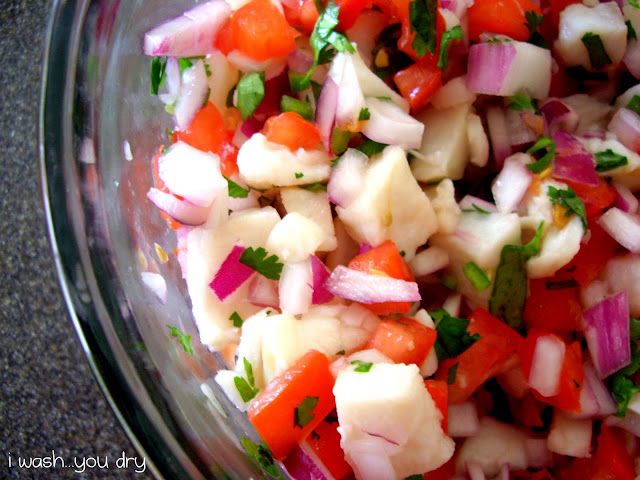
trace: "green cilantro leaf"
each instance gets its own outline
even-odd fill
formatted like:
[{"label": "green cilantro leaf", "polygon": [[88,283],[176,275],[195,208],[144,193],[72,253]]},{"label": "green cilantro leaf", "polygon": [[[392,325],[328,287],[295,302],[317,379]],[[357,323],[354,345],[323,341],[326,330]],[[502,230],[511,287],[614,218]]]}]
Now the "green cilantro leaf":
[{"label": "green cilantro leaf", "polygon": [[627,27],[627,40],[636,39],[637,39],[637,34],[630,20],[627,20],[625,23]]},{"label": "green cilantro leaf", "polygon": [[416,34],[412,43],[412,48],[415,50],[418,57],[425,56],[428,50],[433,55],[436,50],[436,29],[437,7],[437,0],[414,0],[409,3],[409,12],[410,28],[411,32]]},{"label": "green cilantro leaf", "polygon": [[587,228],[586,208],[583,202],[575,193],[571,187],[568,187],[567,190],[561,190],[549,185],[547,194],[551,201],[554,205],[559,204],[567,208],[566,216],[569,216],[573,213],[579,216],[586,232]]},{"label": "green cilantro leaf", "polygon": [[163,85],[166,79],[166,75],[165,71],[166,67],[167,59],[166,57],[154,57],[151,61],[150,78],[150,91],[152,95],[157,95],[159,90]]},{"label": "green cilantro leaf", "polygon": [[456,363],[451,367],[450,368],[447,375],[447,384],[450,385],[454,385],[456,380],[458,365],[460,364]]},{"label": "green cilantro leaf", "polygon": [[327,189],[327,185],[320,183],[313,183],[315,184],[301,186],[302,189],[310,191],[326,191]]},{"label": "green cilantro leaf", "polygon": [[595,153],[597,163],[596,167],[596,171],[603,172],[611,170],[628,164],[628,160],[627,157],[617,153],[610,149],[600,152]]},{"label": "green cilantro leaf", "polygon": [[185,352],[189,354],[189,355],[193,355],[194,352],[191,343],[191,336],[187,335],[175,326],[165,325],[170,329],[172,337],[178,337],[178,342]]},{"label": "green cilantro leaf", "polygon": [[305,119],[311,121],[313,120],[314,116],[313,112],[313,108],[309,102],[300,100],[283,94],[280,104],[280,108],[282,112],[293,112],[297,113]]},{"label": "green cilantro leaf", "polygon": [[368,139],[356,148],[356,150],[360,151],[369,157],[382,152],[388,145],[387,144],[379,143],[369,139]]},{"label": "green cilantro leaf", "polygon": [[476,290],[480,292],[486,289],[491,285],[491,281],[483,271],[479,268],[475,262],[470,262],[462,266],[464,274],[469,281]]},{"label": "green cilantro leaf", "polygon": [[509,96],[508,98],[510,102],[507,106],[507,108],[518,111],[532,110],[538,113],[539,109],[536,103],[529,95],[525,94],[521,94],[519,95]]},{"label": "green cilantro leaf", "polygon": [[295,178],[298,179],[302,178],[305,175],[301,172],[295,172]]},{"label": "green cilantro leaf", "polygon": [[245,378],[238,376],[234,377],[234,383],[243,401],[247,402],[251,400],[259,393],[259,389],[251,387]]},{"label": "green cilantro leaf", "polygon": [[[352,134],[348,131],[343,131],[336,127],[334,127],[331,138],[331,151],[336,155],[340,155],[346,151]],[[332,166],[334,166],[338,159],[337,157],[334,162],[332,159]]]},{"label": "green cilantro leaf", "polygon": [[448,57],[448,52],[449,44],[452,40],[459,39],[463,39],[463,33],[461,29],[460,25],[456,25],[456,26],[444,32],[444,33],[441,39],[441,43],[439,55],[439,59],[437,67],[441,69],[445,69],[447,65]]},{"label": "green cilantro leaf", "polygon": [[266,444],[262,442],[261,446],[246,437],[243,437],[240,442],[250,458],[254,459],[263,470],[274,478],[282,479],[281,475],[270,451]]},{"label": "green cilantro leaf", "polygon": [[247,247],[240,257],[239,261],[253,269],[265,277],[274,280],[279,280],[284,264],[278,262],[278,257],[275,255],[268,256],[267,252],[263,247],[259,247],[255,250],[251,247]]},{"label": "green cilantro leaf", "polygon": [[242,119],[245,120],[253,114],[262,101],[265,95],[264,74],[262,73],[250,73],[243,76],[238,83],[237,88],[237,106],[241,114]]},{"label": "green cilantro leaf", "polygon": [[319,400],[319,397],[314,397],[306,396],[301,402],[295,409],[294,414],[294,426],[301,428],[305,427],[307,425],[315,418],[315,414],[311,413],[316,406]]},{"label": "green cilantro leaf", "polygon": [[530,171],[537,174],[540,173],[550,166],[552,160],[555,154],[556,148],[555,142],[546,136],[541,136],[539,140],[525,153],[532,154],[549,147],[545,154],[537,161],[526,165]]},{"label": "green cilantro leaf", "polygon": [[255,387],[255,381],[253,372],[252,368],[252,364],[248,361],[246,357],[243,357],[243,363],[247,377],[248,382],[251,387]]},{"label": "green cilantro leaf", "polygon": [[439,360],[456,357],[480,339],[479,334],[470,335],[467,330],[470,320],[453,317],[444,309],[440,309],[429,313],[436,325],[437,339],[434,347]]},{"label": "green cilantro leaf", "polygon": [[534,34],[537,29],[542,22],[543,16],[538,14],[533,10],[525,12],[526,25],[531,35]]},{"label": "green cilantro leaf", "polygon": [[629,4],[633,7],[636,8],[640,8],[640,3],[636,0],[629,0]]},{"label": "green cilantro leaf", "polygon": [[626,107],[628,109],[640,115],[640,95],[634,95]]},{"label": "green cilantro leaf", "polygon": [[474,208],[461,210],[464,212],[467,213],[473,213],[490,214],[491,212],[478,206],[477,204],[473,203],[472,206]]},{"label": "green cilantro leaf", "polygon": [[640,319],[635,319],[637,318],[630,317],[630,340],[633,342],[640,340]]},{"label": "green cilantro leaf", "polygon": [[373,364],[372,362],[365,362],[358,360],[356,360],[351,362],[352,365],[356,365],[354,372],[366,373],[369,372]]},{"label": "green cilantro leaf", "polygon": [[229,320],[233,322],[233,326],[238,328],[242,328],[243,320],[238,313],[239,312],[234,311],[229,318]]},{"label": "green cilantro leaf", "polygon": [[344,350],[341,350],[337,352],[336,351],[336,355],[345,355],[346,353],[347,352],[343,349]]},{"label": "green cilantro leaf", "polygon": [[235,198],[247,198],[249,193],[249,189],[244,188],[226,176],[224,177],[227,181],[228,185],[228,193],[230,197]]},{"label": "green cilantro leaf", "polygon": [[640,352],[637,348],[635,343],[631,343],[631,361],[629,365],[618,371],[611,376],[608,381],[612,395],[616,402],[618,409],[614,416],[625,418],[629,402],[635,393],[640,392],[640,386],[634,384],[630,377],[640,370]]},{"label": "green cilantro leaf", "polygon": [[491,313],[515,329],[520,327],[522,320],[522,315],[527,295],[527,284],[526,261],[539,253],[544,221],[538,228],[534,237],[529,243],[523,246],[506,245],[501,249],[500,261],[494,279],[494,285],[489,302],[489,308]]},{"label": "green cilantro leaf", "polygon": [[359,113],[358,120],[359,121],[369,120],[370,118],[370,113],[368,109],[369,108],[362,108]]},{"label": "green cilantro leaf", "polygon": [[595,70],[599,70],[612,63],[612,62],[605,49],[600,36],[591,32],[587,32],[583,36],[581,40],[588,52],[591,65]]}]

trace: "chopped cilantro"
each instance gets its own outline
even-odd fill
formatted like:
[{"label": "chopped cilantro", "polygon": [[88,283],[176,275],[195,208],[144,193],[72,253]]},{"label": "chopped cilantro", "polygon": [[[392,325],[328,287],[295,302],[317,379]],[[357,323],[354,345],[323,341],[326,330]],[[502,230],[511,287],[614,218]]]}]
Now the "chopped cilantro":
[{"label": "chopped cilantro", "polygon": [[640,96],[638,95],[634,95],[627,105],[626,108],[638,114],[640,114]]},{"label": "chopped cilantro", "polygon": [[537,174],[540,173],[550,166],[552,160],[555,154],[556,148],[555,142],[546,136],[541,136],[539,140],[525,153],[532,154],[549,147],[545,154],[537,161],[526,165],[530,171]]},{"label": "chopped cilantro", "polygon": [[369,139],[366,140],[366,141],[357,147],[355,149],[360,151],[369,157],[382,152],[388,145],[387,144],[379,143]]},{"label": "chopped cilantro", "polygon": [[351,362],[352,365],[357,365],[353,372],[358,372],[365,373],[369,372],[373,364],[372,362],[364,362],[360,360],[356,360]]},{"label": "chopped cilantro", "polygon": [[167,59],[166,57],[154,57],[151,61],[150,78],[150,90],[152,95],[157,95],[159,90],[163,85],[166,79],[166,75],[165,71],[166,67]]},{"label": "chopped cilantro", "polygon": [[280,104],[280,108],[282,112],[293,112],[297,113],[305,119],[310,121],[314,119],[313,112],[313,108],[308,101],[303,101],[283,94]]},{"label": "chopped cilantro", "polygon": [[421,475],[412,475],[410,476],[405,478],[404,480],[422,480],[423,478],[423,476]]},{"label": "chopped cilantro", "polygon": [[282,479],[282,477],[267,445],[263,441],[261,445],[259,445],[246,437],[244,437],[240,440],[242,445],[246,451],[250,458],[254,459],[263,470],[270,475],[278,479]]},{"label": "chopped cilantro", "polygon": [[521,94],[519,95],[509,96],[508,98],[511,103],[507,104],[507,108],[518,111],[532,110],[538,113],[539,109],[536,103],[529,95],[525,94]]},{"label": "chopped cilantro", "polygon": [[456,380],[457,371],[458,367],[458,362],[451,367],[450,368],[447,374],[447,384],[450,385],[454,385]]},{"label": "chopped cilantro", "polygon": [[[331,151],[336,155],[340,155],[346,151],[351,137],[351,133],[347,131],[343,131],[336,127],[334,127],[331,138]],[[332,164],[335,165],[335,162]]]},{"label": "chopped cilantro", "polygon": [[298,179],[302,178],[305,175],[301,172],[295,172],[295,178]]},{"label": "chopped cilantro", "polygon": [[533,34],[541,23],[543,19],[543,15],[539,15],[533,10],[525,12],[525,16],[526,22],[525,24],[529,30],[530,34]]},{"label": "chopped cilantro", "polygon": [[640,319],[635,319],[637,318],[630,317],[630,340],[633,342],[640,340]]},{"label": "chopped cilantro", "polygon": [[636,8],[640,8],[640,3],[636,0],[629,0],[629,2],[628,2],[632,7]]},{"label": "chopped cilantro", "polygon": [[211,73],[209,65],[204,61],[205,57],[203,56],[193,56],[195,57],[178,58],[179,67],[180,69],[180,73],[182,73],[188,68],[193,66],[194,61],[203,60],[205,71],[208,77],[210,77],[212,73]]},{"label": "chopped cilantro", "polygon": [[223,177],[227,180],[228,186],[228,193],[230,197],[235,198],[247,198],[249,193],[249,189],[244,188],[229,178],[227,177]]},{"label": "chopped cilantro", "polygon": [[238,328],[242,327],[243,321],[243,320],[238,313],[239,312],[234,311],[229,318],[229,320],[233,322],[233,326]]},{"label": "chopped cilantro", "polygon": [[631,363],[615,373],[609,379],[609,384],[611,392],[617,404],[617,412],[613,415],[623,418],[626,416],[627,409],[629,402],[635,393],[640,392],[640,386],[634,384],[630,377],[634,375],[640,368],[640,352],[637,348],[635,343],[631,343]]},{"label": "chopped cilantro", "polygon": [[463,212],[468,213],[473,213],[490,214],[491,212],[480,207],[477,204],[473,203],[472,205],[473,209],[466,209],[462,210]]},{"label": "chopped cilantro", "polygon": [[178,342],[185,352],[189,354],[189,355],[193,355],[194,352],[191,343],[191,336],[186,334],[176,327],[168,325],[165,325],[170,329],[172,337],[178,337]]},{"label": "chopped cilantro", "polygon": [[596,168],[597,172],[603,172],[611,170],[628,164],[628,159],[624,156],[617,153],[610,149],[601,152],[597,152],[595,155],[597,163]]},{"label": "chopped cilantro", "polygon": [[440,309],[429,313],[436,325],[437,339],[434,347],[439,360],[456,357],[480,339],[479,334],[470,335],[467,330],[470,320],[453,317],[444,309]]},{"label": "chopped cilantro", "polygon": [[301,428],[305,427],[307,425],[315,418],[315,414],[311,413],[316,406],[319,400],[319,397],[314,397],[306,396],[301,402],[295,409],[294,416],[294,426]]},{"label": "chopped cilantro", "polygon": [[253,269],[265,277],[274,280],[279,280],[284,265],[278,262],[278,257],[275,255],[268,256],[267,251],[262,247],[258,247],[255,251],[252,247],[248,247],[242,254],[239,261]]},{"label": "chopped cilantro", "polygon": [[324,184],[320,183],[314,183],[314,184],[302,186],[300,188],[310,191],[326,191],[328,187]]},{"label": "chopped cilantro", "polygon": [[470,262],[465,264],[462,268],[464,273],[466,277],[475,289],[480,292],[486,289],[491,285],[491,281],[487,276],[478,266],[475,262]]},{"label": "chopped cilantro", "polygon": [[572,279],[551,282],[549,281],[545,282],[545,288],[548,290],[556,290],[572,288],[579,287],[579,283],[575,279],[571,278]]},{"label": "chopped cilantro", "polygon": [[321,438],[319,434],[314,430],[315,431],[312,431],[310,435],[312,439],[317,440],[319,440]]},{"label": "chopped cilantro", "polygon": [[369,120],[370,118],[370,113],[368,109],[369,108],[362,108],[359,113],[358,120],[359,121]]},{"label": "chopped cilantro", "polygon": [[243,363],[249,384],[251,387],[255,387],[255,382],[252,368],[252,364],[245,358],[247,357],[243,357]]},{"label": "chopped cilantro", "polygon": [[591,65],[595,70],[599,70],[612,63],[612,62],[605,49],[600,36],[591,32],[587,32],[583,36],[581,40],[588,52]]},{"label": "chopped cilantro", "polygon": [[511,245],[506,245],[501,249],[500,261],[494,279],[494,285],[489,302],[490,312],[513,328],[519,328],[522,321],[522,315],[527,295],[527,283],[526,262],[539,252],[544,222],[542,222],[538,228],[534,237],[529,243],[523,246]]},{"label": "chopped cilantro", "polygon": [[401,250],[400,253],[401,257],[405,257],[406,256],[406,252],[403,250]]},{"label": "chopped cilantro", "polygon": [[264,74],[262,73],[250,73],[243,76],[238,83],[237,88],[237,106],[241,114],[242,119],[245,120],[253,114],[262,101],[265,95]]},{"label": "chopped cilantro", "polygon": [[437,7],[437,0],[414,0],[409,3],[409,12],[410,28],[411,32],[416,34],[412,43],[412,48],[415,50],[418,57],[425,56],[428,50],[433,55],[436,50],[436,29]]},{"label": "chopped cilantro", "polygon": [[587,228],[586,208],[583,202],[575,193],[571,187],[568,187],[567,190],[561,190],[549,185],[547,194],[551,201],[554,205],[559,204],[568,209],[565,215],[569,216],[573,213],[579,216],[586,232]]},{"label": "chopped cilantro", "polygon": [[238,376],[234,377],[234,382],[235,386],[244,402],[247,402],[251,400],[259,393],[259,389],[251,387],[245,378]]},{"label": "chopped cilantro", "polygon": [[637,34],[630,20],[627,20],[625,23],[627,27],[627,40],[636,39],[637,39]]},{"label": "chopped cilantro", "polygon": [[444,33],[441,39],[441,43],[439,55],[439,59],[437,67],[444,70],[446,68],[448,59],[448,52],[449,44],[452,40],[459,39],[463,38],[463,33],[461,29],[460,25],[456,25],[456,26],[444,32]]},{"label": "chopped cilantro", "polygon": [[338,355],[345,355],[346,353],[344,349],[339,351],[335,354]]}]

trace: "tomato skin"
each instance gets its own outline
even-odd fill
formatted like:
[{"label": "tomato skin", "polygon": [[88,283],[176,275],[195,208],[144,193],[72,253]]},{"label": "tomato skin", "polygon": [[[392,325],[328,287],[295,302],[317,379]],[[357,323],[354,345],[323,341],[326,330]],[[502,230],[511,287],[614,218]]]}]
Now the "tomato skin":
[{"label": "tomato skin", "polygon": [[592,186],[570,181],[566,179],[562,181],[572,188],[576,194],[585,204],[587,216],[590,217],[595,215],[614,203],[617,195],[615,188],[599,177],[599,182],[597,186]]},{"label": "tomato skin", "polygon": [[220,168],[222,175],[228,178],[238,172],[237,159],[239,149],[232,143],[231,138],[227,138],[221,145],[217,152],[220,159]]},{"label": "tomato skin", "polygon": [[489,32],[508,36],[517,41],[525,41],[529,39],[530,33],[526,23],[525,12],[532,11],[541,16],[542,12],[539,5],[531,0],[475,0],[472,6],[467,9],[468,19],[469,36],[472,41],[478,42],[480,35],[484,32]]},{"label": "tomato skin", "polygon": [[[357,270],[369,273],[385,274],[393,278],[409,281],[414,281],[414,277],[412,271],[402,257],[393,241],[388,240],[364,253],[358,255],[349,262],[348,267]],[[411,309],[411,302],[383,302],[373,304],[363,305],[377,315],[388,315],[396,313],[408,314]]]},{"label": "tomato skin", "polygon": [[293,27],[300,30],[305,35],[310,36],[314,28],[316,22],[319,16],[314,0],[299,0],[293,4],[283,3],[282,6],[288,23]]},{"label": "tomato skin", "polygon": [[285,112],[277,116],[271,117],[266,121],[262,132],[269,142],[276,143],[285,146],[291,150],[295,151],[301,148],[306,149],[313,149],[320,143],[321,139],[320,135],[314,124],[304,119],[298,113],[292,112]]},{"label": "tomato skin", "polygon": [[316,435],[311,435],[307,437],[306,442],[317,455],[327,469],[336,480],[340,480],[348,475],[352,473],[352,468],[346,461],[344,457],[344,452],[340,445],[341,436],[337,430],[338,424],[337,422],[330,423],[326,421],[322,421],[314,430]]},{"label": "tomato skin", "polygon": [[295,38],[300,34],[290,26],[282,12],[269,0],[253,0],[232,13],[226,24],[222,28],[218,34],[216,41],[216,47],[225,54],[235,50],[253,60],[262,61],[272,58],[282,58],[295,50]]},{"label": "tomato skin", "polygon": [[407,68],[398,72],[394,75],[393,79],[401,94],[409,102],[412,112],[416,112],[426,106],[433,96],[442,85],[442,71],[435,66],[431,65],[425,65],[421,63],[415,63]]},{"label": "tomato skin", "polygon": [[549,0],[550,7],[552,20],[556,31],[558,30],[559,20],[560,14],[564,9],[570,5],[578,3],[583,3],[579,0]]},{"label": "tomato skin", "polygon": [[209,102],[202,108],[198,111],[191,123],[184,131],[175,130],[173,142],[182,141],[199,150],[206,152],[216,153],[224,141],[227,137],[227,133],[224,120],[221,114],[213,103]]},{"label": "tomato skin", "polygon": [[452,456],[447,462],[437,469],[423,474],[423,480],[448,480],[454,477],[456,472],[455,457],[456,456]]},{"label": "tomato skin", "polygon": [[424,381],[425,386],[429,392],[436,406],[443,416],[441,424],[444,433],[448,434],[448,390],[446,382],[430,379]]},{"label": "tomato skin", "polygon": [[556,282],[561,280],[556,278],[544,278],[542,279],[530,279],[529,284],[529,295],[526,300],[523,319],[528,328],[541,328],[553,331],[577,331],[582,330],[582,308],[578,296],[578,291],[577,287],[557,289],[547,289],[546,282]]},{"label": "tomato skin", "polygon": [[339,22],[338,29],[344,32],[353,26],[364,8],[370,3],[370,0],[338,0],[336,3],[340,9],[338,16]]},{"label": "tomato skin", "polygon": [[367,343],[366,348],[373,348],[379,351],[396,363],[413,364],[420,366],[435,343],[437,335],[436,331],[411,318],[404,317],[398,320],[386,320],[380,323]]}]

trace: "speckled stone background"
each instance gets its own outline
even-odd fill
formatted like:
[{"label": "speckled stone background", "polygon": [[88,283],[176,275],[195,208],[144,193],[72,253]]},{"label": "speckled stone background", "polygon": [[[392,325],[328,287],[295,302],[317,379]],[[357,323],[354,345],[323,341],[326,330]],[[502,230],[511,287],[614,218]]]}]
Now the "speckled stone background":
[{"label": "speckled stone background", "polygon": [[[39,181],[37,131],[39,104],[41,65],[47,24],[52,2],[44,0],[0,0],[0,331],[0,479],[151,479],[150,473],[137,474],[133,469],[116,469],[115,461],[124,451],[129,457],[138,456],[113,414],[97,384],[67,314],[57,282],[45,228]],[[76,473],[75,468],[27,469],[17,467],[18,457],[33,459],[52,455],[52,451],[69,462],[98,457],[103,464],[106,456],[109,460],[109,469],[87,469],[82,473]]]}]

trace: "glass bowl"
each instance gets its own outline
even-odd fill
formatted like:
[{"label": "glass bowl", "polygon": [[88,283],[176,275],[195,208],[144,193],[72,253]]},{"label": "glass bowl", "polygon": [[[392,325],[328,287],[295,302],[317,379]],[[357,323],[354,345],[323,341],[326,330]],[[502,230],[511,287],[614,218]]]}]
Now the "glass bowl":
[{"label": "glass bowl", "polygon": [[[217,370],[225,367],[222,360],[199,343],[185,286],[173,251],[176,246],[175,234],[145,196],[152,183],[150,161],[171,126],[161,104],[149,94],[149,58],[142,55],[143,32],[183,11],[186,5],[174,0],[61,0],[54,2],[44,69],[40,126],[41,171],[46,213],[55,259],[64,294],[73,322],[96,376],[122,424],[156,478],[221,478],[229,479],[267,478],[246,454],[240,442],[242,437],[259,438],[244,414],[236,410],[213,380]],[[142,271],[158,272],[167,280],[167,300],[165,306],[142,284]],[[194,355],[187,355],[170,336],[166,325],[175,326],[192,336]]]}]

